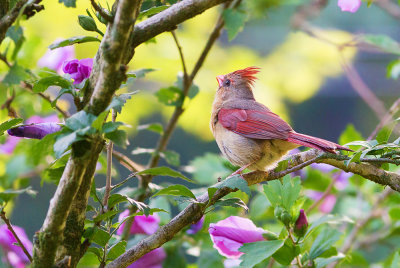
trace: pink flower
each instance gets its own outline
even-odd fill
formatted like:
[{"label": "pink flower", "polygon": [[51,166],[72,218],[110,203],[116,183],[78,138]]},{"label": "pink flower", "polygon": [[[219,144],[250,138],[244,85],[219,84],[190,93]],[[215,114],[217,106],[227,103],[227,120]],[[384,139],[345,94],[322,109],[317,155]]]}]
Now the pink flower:
[{"label": "pink flower", "polygon": [[221,255],[234,259],[238,259],[244,253],[239,252],[239,248],[245,243],[247,243],[265,240],[262,235],[264,230],[255,226],[253,222],[249,219],[236,216],[231,216],[214,224],[210,224],[209,228],[209,232],[212,240],[214,244],[214,248],[216,248]]},{"label": "pink flower", "polygon": [[[8,229],[7,225],[4,224],[0,226],[0,245],[8,261],[12,266],[12,267],[23,268],[30,262],[28,258],[20,246],[14,245],[17,241],[14,237],[10,230]],[[15,232],[21,241],[24,246],[31,255],[32,253],[32,243],[28,238],[23,228],[16,226],[12,226]]]},{"label": "pink flower", "polygon": [[[319,207],[320,212],[325,213],[330,213],[333,209],[336,203],[336,196],[331,194],[328,194],[323,200]],[[314,190],[310,190],[306,192],[306,194],[307,196],[314,200],[318,200],[322,197],[323,193],[324,192],[312,191]]]},{"label": "pink flower", "polygon": [[341,9],[341,11],[345,11],[349,12],[354,13],[358,10],[361,4],[361,0],[338,0],[338,5]]},{"label": "pink flower", "polygon": [[67,47],[62,47],[52,50],[49,49],[39,60],[37,64],[40,67],[46,67],[56,71],[61,74],[63,62],[66,61],[71,60],[75,58],[75,54],[74,47],[72,46],[65,46]]},{"label": "pink flower", "polygon": [[73,84],[79,84],[85,79],[89,78],[92,69],[93,63],[93,59],[91,58],[87,58],[85,59],[77,60],[77,59],[66,61],[63,64],[63,69],[64,73],[66,73],[70,74],[70,77],[74,80]]},{"label": "pink flower", "polygon": [[200,220],[190,226],[188,230],[186,232],[187,234],[191,234],[191,235],[195,234],[202,229],[204,222],[205,217],[203,216]]},{"label": "pink flower", "polygon": [[162,268],[163,266],[163,262],[167,255],[166,254],[164,249],[162,248],[157,248],[144,255],[136,261],[127,267],[128,268]]},{"label": "pink flower", "polygon": [[[154,214],[155,215],[151,215],[147,216],[143,215],[135,216],[134,219],[130,232],[130,234],[147,234],[149,235],[155,233],[159,226],[160,219],[158,215]],[[126,210],[120,214],[118,220],[119,222],[123,220],[125,218],[129,216],[129,210]],[[123,233],[125,222],[119,227],[118,231],[117,229],[117,234],[120,235]]]},{"label": "pink flower", "polygon": [[[12,154],[21,137],[9,136],[6,142],[5,143],[0,145],[0,153],[3,154],[8,154],[8,155]],[[57,115],[51,115],[47,117],[42,117],[35,115],[26,120],[26,124],[31,124],[52,123],[58,123],[59,121]]]}]

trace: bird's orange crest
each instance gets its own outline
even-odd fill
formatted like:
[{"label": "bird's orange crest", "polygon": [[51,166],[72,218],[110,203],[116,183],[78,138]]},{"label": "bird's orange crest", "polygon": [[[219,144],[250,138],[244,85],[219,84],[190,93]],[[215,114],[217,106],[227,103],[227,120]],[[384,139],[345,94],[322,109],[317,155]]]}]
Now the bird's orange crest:
[{"label": "bird's orange crest", "polygon": [[238,70],[231,73],[233,74],[240,75],[249,85],[253,86],[257,77],[254,75],[257,74],[261,68],[253,66],[252,67],[248,67],[244,69]]}]

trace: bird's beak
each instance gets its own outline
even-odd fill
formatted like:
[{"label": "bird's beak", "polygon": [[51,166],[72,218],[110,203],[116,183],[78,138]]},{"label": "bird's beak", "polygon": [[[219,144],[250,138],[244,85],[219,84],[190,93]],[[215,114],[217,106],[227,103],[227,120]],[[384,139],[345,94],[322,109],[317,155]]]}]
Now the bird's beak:
[{"label": "bird's beak", "polygon": [[218,81],[219,87],[221,87],[223,83],[224,77],[224,75],[220,75],[216,77],[217,81]]}]

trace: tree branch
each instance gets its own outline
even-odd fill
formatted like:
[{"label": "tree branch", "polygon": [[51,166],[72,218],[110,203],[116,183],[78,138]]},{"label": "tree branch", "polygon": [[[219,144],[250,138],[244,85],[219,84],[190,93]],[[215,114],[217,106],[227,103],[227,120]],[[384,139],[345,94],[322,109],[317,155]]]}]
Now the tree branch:
[{"label": "tree branch", "polygon": [[230,0],[185,0],[177,3],[165,10],[137,24],[130,36],[129,41],[129,47],[124,58],[126,59],[125,63],[129,62],[133,55],[136,47],[145,42],[164,32],[174,30],[178,24],[195,16],[200,14],[206,10],[222,3],[232,1]]},{"label": "tree branch", "polygon": [[[267,181],[278,179],[294,171],[316,162],[329,164],[339,168],[347,172],[351,172],[362,176],[370,180],[380,184],[389,186],[400,193],[400,175],[392,172],[382,170],[370,164],[364,163],[355,163],[353,162],[346,166],[342,159],[348,157],[340,155],[336,155],[328,153],[322,153],[316,150],[311,150],[291,156],[286,170],[277,172],[272,169],[266,172],[262,171],[254,171],[243,175],[245,180],[251,185]],[[160,227],[157,232],[143,240],[106,266],[110,268],[125,267],[152,250],[159,247],[174,237],[178,232],[191,223],[200,219],[204,213],[206,205],[211,205],[221,198],[230,193],[236,191],[229,188],[221,188],[216,192],[210,201],[207,192],[197,198],[197,202],[189,205],[168,223]]]}]

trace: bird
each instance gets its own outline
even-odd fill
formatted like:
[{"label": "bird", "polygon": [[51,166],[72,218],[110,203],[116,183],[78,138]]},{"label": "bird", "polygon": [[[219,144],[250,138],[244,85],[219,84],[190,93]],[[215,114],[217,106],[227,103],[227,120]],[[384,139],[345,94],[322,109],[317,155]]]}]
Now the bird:
[{"label": "bird", "polygon": [[232,175],[240,173],[245,169],[266,171],[269,168],[273,168],[289,151],[301,146],[311,147],[326,152],[335,153],[339,150],[353,151],[348,148],[323,139],[299,133],[293,130],[290,125],[264,105],[256,101],[252,90],[256,80],[256,75],[260,70],[260,68],[252,66],[223,75],[217,75],[218,86],[212,107],[210,125],[211,130],[219,148],[223,155],[233,164],[241,168],[236,171]]}]

